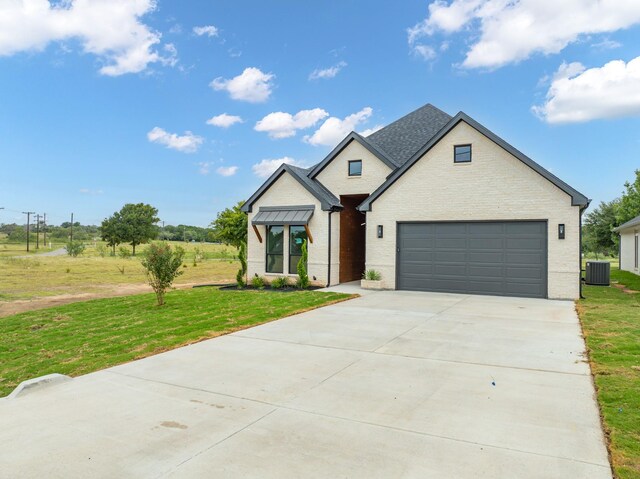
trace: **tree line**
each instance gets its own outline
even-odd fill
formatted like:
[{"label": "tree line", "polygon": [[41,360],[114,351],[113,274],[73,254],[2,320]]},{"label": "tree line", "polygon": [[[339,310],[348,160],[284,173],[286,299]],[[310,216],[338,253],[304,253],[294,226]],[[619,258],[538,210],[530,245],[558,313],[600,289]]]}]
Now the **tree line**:
[{"label": "tree line", "polygon": [[597,255],[614,256],[618,255],[619,241],[619,235],[613,229],[640,215],[640,170],[636,170],[634,182],[625,182],[623,195],[608,202],[601,202],[599,206],[585,216],[583,223],[583,252]]}]

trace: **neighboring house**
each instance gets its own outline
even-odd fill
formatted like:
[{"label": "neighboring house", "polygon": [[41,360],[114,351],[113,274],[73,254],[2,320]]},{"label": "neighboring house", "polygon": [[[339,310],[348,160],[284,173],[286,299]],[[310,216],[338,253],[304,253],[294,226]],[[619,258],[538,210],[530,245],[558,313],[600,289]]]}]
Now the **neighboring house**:
[{"label": "neighboring house", "polygon": [[620,269],[640,274],[640,269],[639,265],[640,257],[640,246],[639,242],[640,232],[640,215],[631,220],[614,229],[614,231],[620,233],[620,250],[619,259]]},{"label": "neighboring house", "polygon": [[591,201],[461,111],[453,117],[428,104],[365,138],[353,131],[323,160],[308,170],[284,164],[246,201],[243,209],[249,215],[248,274],[269,277],[295,274],[302,242],[308,239],[308,274],[316,284],[331,285],[360,279],[366,268],[380,271],[384,288],[394,289],[551,298],[578,298],[580,290],[580,236],[581,214]]}]

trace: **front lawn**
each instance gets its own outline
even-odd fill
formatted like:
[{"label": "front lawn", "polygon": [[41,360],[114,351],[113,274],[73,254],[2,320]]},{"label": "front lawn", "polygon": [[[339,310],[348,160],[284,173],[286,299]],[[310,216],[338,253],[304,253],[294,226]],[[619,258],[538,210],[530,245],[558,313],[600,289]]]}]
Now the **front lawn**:
[{"label": "front lawn", "polygon": [[[612,461],[615,473],[621,479],[640,478],[640,293],[629,293],[615,287],[584,286],[585,299],[578,302],[578,309],[589,353],[598,393],[598,398],[605,427],[609,436]],[[612,281],[625,285],[627,289],[640,290],[640,276],[612,268]]]},{"label": "front lawn", "polygon": [[91,372],[178,347],[189,343],[245,328],[349,298],[347,294],[304,291],[289,292],[247,291],[223,291],[213,288],[198,288],[167,293],[165,307],[156,306],[154,294],[147,294],[87,301],[0,318],[0,397],[9,394],[21,381],[54,372],[74,376]]}]

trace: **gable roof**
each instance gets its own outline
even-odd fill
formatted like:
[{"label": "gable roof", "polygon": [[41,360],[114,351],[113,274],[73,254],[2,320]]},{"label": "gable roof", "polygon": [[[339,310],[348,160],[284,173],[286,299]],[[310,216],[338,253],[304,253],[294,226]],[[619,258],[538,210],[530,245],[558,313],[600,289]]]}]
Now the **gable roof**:
[{"label": "gable roof", "polygon": [[635,226],[640,226],[640,215],[632,219],[613,229],[614,232],[619,232],[624,229]]},{"label": "gable roof", "polygon": [[330,210],[336,208],[342,208],[340,201],[319,182],[309,178],[310,169],[306,169],[293,166],[283,163],[244,204],[240,210],[247,213],[252,211],[253,204],[266,192],[270,186],[280,178],[283,174],[288,173],[295,179],[320,202],[322,210]]},{"label": "gable roof", "polygon": [[406,162],[442,128],[451,120],[451,116],[430,104],[427,104],[421,107],[368,136],[366,140],[384,152],[396,163],[400,166]]},{"label": "gable roof", "polygon": [[388,155],[375,145],[359,134],[355,132],[351,132],[319,163],[311,168],[309,172],[309,177],[314,178],[338,155],[353,141],[357,141],[379,159],[393,170],[398,168],[399,164],[392,160]]},{"label": "gable roof", "polygon": [[506,151],[518,159],[559,188],[568,194],[572,199],[572,206],[582,206],[586,208],[590,202],[588,198],[576,190],[499,137],[463,112],[460,112],[448,121],[435,135],[398,169],[392,173],[382,185],[377,189],[362,203],[357,207],[361,211],[371,211],[371,205],[380,196],[405,173],[427,152],[436,144],[460,122],[466,123],[491,140]]}]

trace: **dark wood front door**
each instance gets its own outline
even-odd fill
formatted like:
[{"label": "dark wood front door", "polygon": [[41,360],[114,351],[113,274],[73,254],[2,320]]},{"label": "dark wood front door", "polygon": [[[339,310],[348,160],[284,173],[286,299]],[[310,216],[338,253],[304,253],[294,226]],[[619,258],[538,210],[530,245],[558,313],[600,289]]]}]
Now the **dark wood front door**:
[{"label": "dark wood front door", "polygon": [[342,283],[361,279],[365,268],[366,224],[365,226],[366,215],[355,208],[366,199],[368,195],[350,195],[340,197],[340,201],[344,208],[340,213],[340,268],[339,281]]}]

